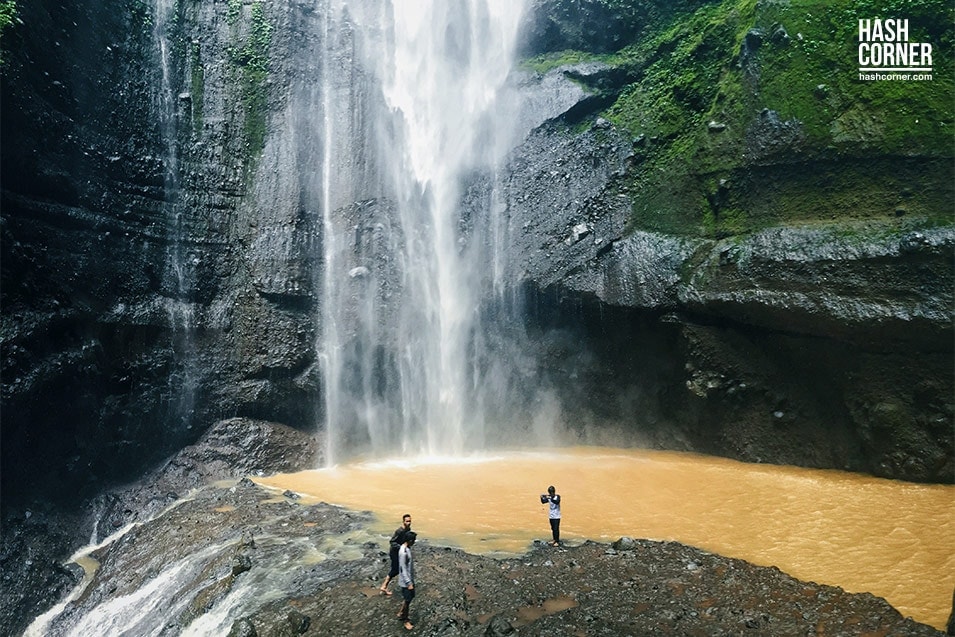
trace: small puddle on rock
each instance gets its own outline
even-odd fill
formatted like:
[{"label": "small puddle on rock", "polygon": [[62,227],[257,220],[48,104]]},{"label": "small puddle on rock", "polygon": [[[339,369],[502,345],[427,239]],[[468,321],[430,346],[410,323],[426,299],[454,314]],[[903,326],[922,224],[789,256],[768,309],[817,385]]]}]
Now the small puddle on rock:
[{"label": "small puddle on rock", "polygon": [[570,596],[560,596],[555,598],[547,599],[538,606],[530,606],[522,607],[517,610],[517,619],[515,623],[515,627],[519,627],[530,624],[545,616],[555,614],[578,606],[578,602]]}]

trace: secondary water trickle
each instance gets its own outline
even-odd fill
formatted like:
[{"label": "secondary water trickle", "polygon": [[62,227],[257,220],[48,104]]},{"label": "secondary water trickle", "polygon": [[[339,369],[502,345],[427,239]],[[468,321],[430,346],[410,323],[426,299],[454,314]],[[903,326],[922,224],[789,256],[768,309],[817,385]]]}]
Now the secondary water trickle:
[{"label": "secondary water trickle", "polygon": [[678,541],[761,565],[773,565],[798,579],[839,586],[850,592],[870,592],[886,599],[904,614],[940,628],[948,618],[955,579],[955,487],[906,483],[841,472],[758,465],[689,454],[592,448],[539,452],[518,452],[461,459],[422,459],[367,463],[260,479],[262,484],[304,493],[315,499],[377,513],[386,535],[406,511],[413,514],[415,531],[434,543],[458,545],[472,552],[523,552],[533,539],[549,539],[549,526],[538,496],[552,483],[563,498],[562,539],[574,543],[587,539],[609,542],[623,536]]},{"label": "secondary water trickle", "polygon": [[173,345],[180,368],[170,375],[171,416],[185,428],[190,428],[195,402],[199,371],[197,367],[195,340],[196,318],[193,297],[197,284],[195,271],[200,258],[189,250],[190,238],[184,219],[187,215],[182,202],[179,159],[179,117],[177,113],[178,96],[174,92],[171,79],[173,74],[171,26],[175,19],[176,5],[169,0],[155,0],[153,32],[158,54],[161,77],[156,96],[156,108],[165,145],[164,165],[163,204],[166,232],[165,270],[163,283],[166,309],[173,336]]}]

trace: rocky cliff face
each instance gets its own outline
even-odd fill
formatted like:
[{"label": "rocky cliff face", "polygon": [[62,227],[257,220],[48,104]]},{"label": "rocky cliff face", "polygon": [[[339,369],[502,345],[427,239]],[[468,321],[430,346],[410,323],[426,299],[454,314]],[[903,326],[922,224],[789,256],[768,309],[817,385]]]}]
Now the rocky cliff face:
[{"label": "rocky cliff face", "polygon": [[[20,23],[4,36],[2,206],[3,488],[5,508],[17,496],[54,497],[67,482],[94,494],[106,483],[132,479],[227,416],[267,419],[312,432],[323,420],[315,342],[320,338],[321,223],[309,198],[314,126],[296,115],[314,98],[310,79],[321,73],[322,10],[310,3],[144,3],[139,0],[111,0],[96,7],[49,7],[23,2]],[[945,214],[947,158],[913,155],[884,165],[932,185],[934,196],[913,192],[876,220],[857,210],[852,223],[822,224],[812,216],[735,229],[739,210],[762,211],[771,193],[791,192],[793,183],[839,193],[841,157],[800,150],[788,121],[756,108],[740,142],[756,160],[700,173],[693,201],[711,211],[695,232],[659,222],[661,183],[682,183],[686,170],[665,178],[674,137],[633,128],[618,106],[663,57],[649,54],[642,63],[589,63],[529,72],[523,79],[528,121],[540,126],[513,152],[504,182],[511,278],[526,293],[528,330],[540,374],[556,381],[579,438],[691,449],[759,461],[842,467],[910,480],[952,480],[951,227],[919,220]],[[526,48],[529,53],[576,43],[566,20],[535,17]],[[625,24],[648,35],[672,15],[653,11],[626,16]],[[388,206],[367,192],[361,205],[346,184],[339,190],[343,215],[364,204],[386,213]],[[628,40],[622,27],[599,46],[611,52]],[[361,98],[362,77],[335,89]],[[340,63],[352,54],[347,36],[336,49]],[[676,206],[688,197],[684,188],[663,199]],[[367,127],[360,111],[340,126]],[[701,123],[707,140],[726,133]],[[733,150],[725,140],[712,152]]]},{"label": "rocky cliff face", "polygon": [[193,439],[218,418],[235,415],[264,416],[307,430],[317,423],[317,380],[312,370],[316,329],[311,287],[315,231],[295,188],[304,168],[279,134],[266,136],[266,128],[284,130],[283,107],[292,97],[292,77],[313,60],[290,54],[290,42],[307,49],[313,14],[301,5],[284,5],[266,16],[265,5],[182,3],[167,7],[120,1],[93,7],[56,9],[29,2],[19,8],[22,22],[5,42],[9,50],[3,88],[3,305],[4,495],[12,497],[32,490],[53,497],[65,481],[95,491],[105,481],[125,480]]},{"label": "rocky cliff face", "polygon": [[540,128],[515,154],[507,185],[514,265],[535,291],[537,311],[531,320],[545,333],[556,327],[576,335],[546,356],[566,405],[578,422],[602,422],[599,432],[581,428],[583,438],[601,440],[611,422],[635,432],[643,444],[707,452],[754,461],[849,469],[916,481],[949,481],[953,471],[951,441],[951,257],[955,234],[950,227],[919,229],[888,223],[779,226],[727,239],[681,236],[628,228],[632,205],[642,197],[623,184],[635,154],[630,142],[604,119],[582,134],[557,126]]},{"label": "rocky cliff face", "polygon": [[[626,424],[649,444],[703,451],[745,459],[860,470],[903,479],[951,482],[953,474],[952,421],[952,186],[951,155],[920,122],[932,122],[944,139],[953,118],[935,99],[953,89],[944,76],[934,84],[849,85],[854,70],[834,43],[850,41],[852,26],[868,7],[820,7],[809,15],[780,4],[714,2],[672,20],[635,1],[616,15],[642,36],[611,47],[606,40],[580,46],[577,33],[590,27],[561,25],[572,5],[554,0],[546,28],[565,37],[529,65],[543,74],[561,74],[588,88],[590,96],[530,137],[514,154],[506,186],[514,268],[537,292],[539,311],[532,320],[569,330],[593,357],[555,347],[551,358],[582,423],[603,412],[609,421]],[[912,13],[913,37],[944,45],[951,37],[930,19],[949,9],[932,2]],[[587,374],[576,369],[586,357]]]},{"label": "rocky cliff face", "polygon": [[[784,60],[815,60],[827,21],[772,14],[784,5],[728,2],[693,3],[682,17],[652,3],[536,1],[524,53],[585,49],[529,64],[517,79],[526,105],[521,122],[533,130],[510,155],[499,193],[506,210],[506,276],[522,301],[529,375],[547,381],[573,440],[695,450],[749,460],[852,469],[902,479],[949,482],[953,479],[952,163],[944,127],[953,123],[924,93],[885,95],[868,86],[859,100],[838,80],[797,84]],[[68,579],[52,559],[89,535],[88,527],[7,534],[19,504],[35,499],[74,504],[141,475],[224,420],[231,441],[259,420],[281,422],[312,435],[322,426],[322,383],[315,346],[321,336],[322,226],[313,194],[316,124],[306,117],[322,67],[347,68],[355,44],[344,31],[331,60],[323,59],[323,6],[312,3],[106,1],[94,7],[20,3],[20,22],[3,34],[0,254],[2,448],[3,566],[31,555],[25,571],[38,588]],[[382,167],[366,162],[353,183],[337,183],[335,204],[347,224],[388,220],[390,203],[371,187]],[[55,591],[5,602],[4,616],[24,618],[51,604]],[[341,104],[369,104],[364,78],[359,73],[333,85]],[[365,109],[341,109],[336,127],[366,129]],[[487,197],[488,175],[476,175],[467,197]],[[786,104],[776,77],[802,102]],[[297,462],[314,462],[322,452],[311,448]],[[897,113],[931,127],[902,126]],[[137,512],[108,510],[120,523]],[[32,553],[36,536],[54,540]],[[480,219],[465,201],[468,224]],[[265,470],[289,467],[272,458]]]}]

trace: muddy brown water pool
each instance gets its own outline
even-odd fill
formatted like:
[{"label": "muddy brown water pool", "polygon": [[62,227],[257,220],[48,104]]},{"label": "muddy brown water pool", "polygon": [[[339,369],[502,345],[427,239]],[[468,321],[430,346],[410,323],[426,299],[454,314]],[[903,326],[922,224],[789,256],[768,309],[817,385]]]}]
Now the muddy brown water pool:
[{"label": "muddy brown water pool", "polygon": [[799,579],[837,586],[851,592],[870,592],[886,599],[907,617],[943,629],[950,612],[955,576],[955,486],[908,483],[843,472],[746,463],[687,453],[601,448],[568,448],[543,451],[515,451],[462,458],[410,458],[389,461],[357,462],[332,468],[256,478],[261,485],[300,493],[304,498],[374,512],[382,534],[390,534],[404,513],[412,513],[414,530],[432,543],[452,545],[480,554],[522,554],[535,539],[549,540],[550,530],[539,495],[553,484],[562,498],[561,540],[573,544],[589,539],[605,542],[624,536],[676,541],[764,566],[774,566]]}]

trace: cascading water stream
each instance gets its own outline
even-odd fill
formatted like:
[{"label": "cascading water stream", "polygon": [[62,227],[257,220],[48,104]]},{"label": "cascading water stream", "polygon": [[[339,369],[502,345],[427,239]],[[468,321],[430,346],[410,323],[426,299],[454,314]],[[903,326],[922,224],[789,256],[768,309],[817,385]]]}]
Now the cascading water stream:
[{"label": "cascading water stream", "polygon": [[[424,422],[426,448],[429,453],[460,453],[466,449],[467,431],[473,443],[480,435],[481,421],[465,421],[470,410],[469,351],[477,313],[478,272],[485,257],[480,245],[467,245],[459,230],[462,183],[466,171],[495,161],[489,145],[493,128],[486,126],[508,75],[520,14],[511,2],[397,3],[394,8],[394,57],[384,86],[386,101],[404,124],[403,157],[411,169],[398,202],[405,228],[422,228],[421,241],[409,255],[410,287],[426,309],[425,336],[420,360],[413,356],[406,357],[404,375],[427,389],[417,419]],[[410,342],[421,335],[418,320],[408,320],[406,338]]]},{"label": "cascading water stream", "polygon": [[[334,278],[339,273],[337,240],[332,207],[332,143],[333,136],[332,97],[332,85],[330,79],[330,55],[323,55],[321,62],[321,96],[322,116],[321,201],[324,262],[322,288],[325,292],[323,310],[323,331],[324,347],[320,347],[320,358],[326,380],[324,393],[327,437],[331,442],[338,433],[342,409],[339,404],[342,395],[336,384],[341,376],[341,351],[338,321],[335,311],[340,302],[332,297],[332,291],[336,289]],[[323,37],[327,54],[332,50],[329,44],[332,26],[330,11],[327,7],[322,19]],[[326,460],[329,464],[336,462],[336,447],[330,442],[326,446]]]},{"label": "cascading water stream", "polygon": [[174,397],[171,401],[172,417],[180,421],[182,427],[189,427],[194,407],[198,373],[195,364],[195,312],[191,297],[195,284],[195,268],[199,257],[183,252],[189,236],[183,221],[184,217],[180,199],[180,190],[176,96],[172,86],[172,68],[169,26],[177,6],[172,0],[156,0],[154,8],[154,37],[159,55],[161,78],[156,105],[163,140],[165,144],[164,199],[163,208],[167,223],[167,240],[165,284],[169,291],[166,305],[173,336],[173,344],[181,373],[172,375],[171,390]]},{"label": "cascading water stream", "polygon": [[[487,434],[481,388],[493,357],[483,337],[480,308],[486,290],[500,284],[500,257],[493,244],[500,227],[469,230],[463,204],[466,181],[477,175],[492,175],[514,140],[512,100],[505,100],[521,15],[521,2],[498,0],[398,0],[384,4],[350,0],[327,12],[321,100],[323,123],[322,189],[323,267],[322,332],[318,348],[325,380],[326,461],[332,465],[347,453],[457,455],[484,447]],[[357,158],[342,152],[342,135],[372,135],[376,138],[347,144],[369,148],[372,156],[361,160],[378,165],[381,195],[370,191],[367,206],[356,206],[338,195],[342,173],[354,169]],[[349,93],[344,101],[335,80],[340,73],[370,77],[366,100]],[[340,69],[342,34],[355,29],[353,68]],[[343,124],[342,108],[368,113],[374,125],[358,129]],[[469,211],[470,216],[488,220],[503,206],[492,195],[481,212]]]}]

